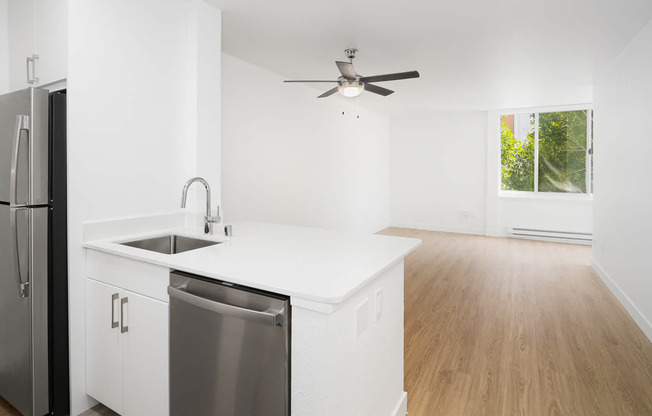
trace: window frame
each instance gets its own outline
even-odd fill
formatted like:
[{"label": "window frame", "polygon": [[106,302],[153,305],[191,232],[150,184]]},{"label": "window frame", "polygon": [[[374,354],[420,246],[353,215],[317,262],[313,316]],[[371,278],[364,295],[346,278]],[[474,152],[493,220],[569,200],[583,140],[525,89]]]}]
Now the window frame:
[{"label": "window frame", "polygon": [[[593,159],[592,139],[593,131],[593,120],[594,112],[592,104],[577,104],[571,105],[506,109],[499,110],[497,115],[499,125],[502,115],[514,115],[524,113],[535,113],[534,170],[534,191],[526,191],[502,190],[502,181],[500,177],[497,184],[499,197],[513,198],[536,199],[593,200],[593,185],[591,175],[591,163]],[[585,177],[586,183],[586,193],[566,192],[542,192],[538,190],[539,158],[539,113],[559,112],[580,111],[585,109],[587,112],[586,161],[585,159],[586,173]],[[498,174],[502,169],[502,161],[498,157]],[[498,135],[498,150],[502,149],[501,137],[502,136]]]}]

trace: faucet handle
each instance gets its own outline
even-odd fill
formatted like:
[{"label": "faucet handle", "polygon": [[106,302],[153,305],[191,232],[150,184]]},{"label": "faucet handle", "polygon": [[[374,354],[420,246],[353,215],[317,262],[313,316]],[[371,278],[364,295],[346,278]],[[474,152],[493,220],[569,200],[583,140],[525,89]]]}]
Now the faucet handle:
[{"label": "faucet handle", "polygon": [[220,213],[220,206],[219,205],[217,206],[216,215],[214,216],[212,215],[208,215],[204,217],[206,223],[219,223],[221,220],[222,219]]},{"label": "faucet handle", "polygon": [[204,217],[204,230],[205,234],[213,234],[213,223],[217,223],[221,220],[217,217],[209,215],[208,215]]}]

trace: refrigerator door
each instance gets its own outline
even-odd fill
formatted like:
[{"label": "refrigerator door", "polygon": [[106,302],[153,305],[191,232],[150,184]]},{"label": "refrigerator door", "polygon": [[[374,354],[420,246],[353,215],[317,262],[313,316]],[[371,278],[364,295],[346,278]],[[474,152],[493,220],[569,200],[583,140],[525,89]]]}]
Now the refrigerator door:
[{"label": "refrigerator door", "polygon": [[47,339],[48,335],[47,262],[47,248],[48,208],[12,208],[4,204],[0,204],[0,395],[26,416],[47,414],[49,410]]},{"label": "refrigerator door", "polygon": [[0,96],[0,201],[15,206],[45,205],[49,203],[48,196],[48,91],[40,89],[29,88]]}]

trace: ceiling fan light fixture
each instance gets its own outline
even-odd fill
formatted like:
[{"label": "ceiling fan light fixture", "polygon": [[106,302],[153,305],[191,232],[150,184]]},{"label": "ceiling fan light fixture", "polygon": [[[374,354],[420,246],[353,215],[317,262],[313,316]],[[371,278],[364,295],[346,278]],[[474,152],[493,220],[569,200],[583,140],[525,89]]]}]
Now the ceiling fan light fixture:
[{"label": "ceiling fan light fixture", "polygon": [[364,88],[361,82],[357,81],[341,81],[338,86],[338,90],[340,94],[344,96],[349,98],[353,98],[359,96],[363,92]]}]

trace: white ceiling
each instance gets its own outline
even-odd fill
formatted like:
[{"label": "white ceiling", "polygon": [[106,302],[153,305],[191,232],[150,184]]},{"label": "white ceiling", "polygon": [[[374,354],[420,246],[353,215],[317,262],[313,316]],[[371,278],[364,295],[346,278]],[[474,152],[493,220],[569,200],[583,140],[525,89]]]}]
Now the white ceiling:
[{"label": "white ceiling", "polygon": [[[648,0],[421,0],[400,2],[395,0],[322,1],[298,0],[207,0],[222,10],[222,50],[227,53],[290,79],[336,79],[339,73],[333,61],[345,59],[344,48],[354,47],[360,51],[354,62],[357,73],[367,76],[418,69],[422,78],[380,83],[384,87],[394,89],[396,93],[387,97],[364,93],[360,102],[385,113],[467,109],[478,110],[544,104],[590,96],[595,76],[617,57],[632,39],[652,19],[652,1]],[[331,88],[331,84],[312,84],[316,95]]]}]

